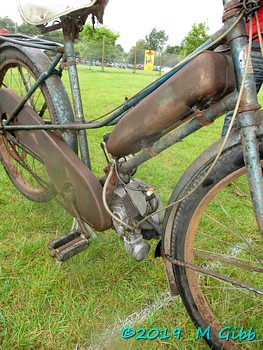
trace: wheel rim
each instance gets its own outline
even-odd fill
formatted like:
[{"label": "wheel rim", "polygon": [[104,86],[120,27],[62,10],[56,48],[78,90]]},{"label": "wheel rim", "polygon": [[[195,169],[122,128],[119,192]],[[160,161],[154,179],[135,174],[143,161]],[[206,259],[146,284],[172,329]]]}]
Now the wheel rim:
[{"label": "wheel rim", "polygon": [[[28,91],[34,84],[36,80],[36,77],[33,73],[28,67],[18,60],[12,59],[4,62],[0,67],[0,73],[1,71],[0,80],[0,84],[1,88],[4,87],[12,88],[16,93],[23,97],[25,96]],[[44,119],[50,121],[50,116],[45,100],[42,90],[39,88],[37,88],[30,98],[28,102],[31,108],[35,111]]]},{"label": "wheel rim", "polygon": [[34,196],[34,200],[43,201],[43,196],[47,195],[50,185],[50,181],[45,167],[42,163],[25,151],[16,145],[12,141],[8,141],[5,137],[0,137],[0,154],[2,158],[4,164],[7,169],[8,167],[8,173],[11,179],[15,181],[17,186],[28,196]]},{"label": "wheel rim", "polygon": [[[253,286],[257,289],[263,289],[262,282],[263,256],[262,237],[258,231],[249,194],[245,171],[243,167],[220,182],[210,190],[196,209],[191,219],[186,237],[184,256],[186,262],[211,270]],[[261,330],[259,325],[263,323],[262,315],[263,307],[263,296],[241,287],[186,268],[186,275],[188,284],[195,303],[205,323],[210,326],[215,335],[219,333],[222,338],[227,337],[230,330],[229,339],[219,339],[220,343],[227,349],[239,348],[250,349],[260,349],[263,343],[263,337],[250,340],[248,338],[252,338],[252,333]],[[253,266],[261,270],[253,272],[242,267],[234,266],[227,261],[249,266]],[[241,332],[238,339],[233,343],[232,331],[235,338]],[[227,326],[232,328],[222,332],[222,329]],[[247,331],[247,339],[239,339],[244,336]],[[249,333],[251,326],[253,330]]]},{"label": "wheel rim", "polygon": [[[53,196],[51,183],[44,164],[24,150],[8,137],[8,134],[3,134],[0,138],[0,154],[3,163],[10,178],[21,193],[31,200],[39,202],[50,200]],[[28,90],[32,87],[36,80],[36,78],[32,71],[25,65],[17,59],[4,61],[0,67],[1,76],[0,77],[0,82],[1,88],[11,88],[18,94],[23,97],[25,96]],[[43,118],[48,123],[51,119],[44,94],[40,88],[37,88],[28,101],[28,105]],[[5,120],[9,116],[4,116]]]}]

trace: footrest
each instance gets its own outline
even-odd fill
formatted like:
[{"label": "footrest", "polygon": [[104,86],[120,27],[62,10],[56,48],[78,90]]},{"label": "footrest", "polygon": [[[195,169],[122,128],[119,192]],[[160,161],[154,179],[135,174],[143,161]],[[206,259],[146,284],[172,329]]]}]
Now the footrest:
[{"label": "footrest", "polygon": [[54,258],[58,259],[60,261],[65,261],[72,257],[73,256],[84,250],[88,247],[89,243],[88,239],[81,233],[77,231],[71,231],[70,233],[63,236],[59,238],[52,240],[49,244],[49,249],[51,250],[50,255]]}]

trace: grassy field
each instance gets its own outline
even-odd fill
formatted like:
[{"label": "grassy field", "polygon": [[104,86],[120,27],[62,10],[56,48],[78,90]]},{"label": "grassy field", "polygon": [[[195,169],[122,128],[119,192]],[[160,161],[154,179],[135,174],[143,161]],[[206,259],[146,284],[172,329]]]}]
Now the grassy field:
[{"label": "grassy field", "polygon": [[[14,189],[2,168],[0,174],[1,193],[0,198],[0,350],[18,349],[31,350],[74,350],[77,344],[80,349],[93,350],[150,349],[208,349],[203,340],[195,340],[195,330],[179,298],[173,299],[169,297],[167,284],[161,260],[153,258],[156,241],[151,242],[151,251],[148,258],[140,263],[136,263],[125,253],[122,243],[113,231],[98,234],[98,239],[93,239],[88,249],[60,266],[49,256],[47,242],[67,232],[71,228],[72,219],[56,203],[36,204],[25,199]],[[222,119],[207,127],[150,161],[138,171],[137,177],[151,184],[166,204],[177,181],[185,169],[198,154],[210,144],[219,138],[222,126]],[[86,119],[92,119],[101,115],[123,102],[126,97],[130,97],[140,89],[158,77],[158,73],[153,74],[114,72],[107,70],[103,73],[80,67],[80,75]],[[174,338],[150,341],[121,340],[120,330],[131,323],[136,328],[143,327],[147,329],[154,327],[161,329],[166,328],[170,331],[176,327],[182,329],[181,340]],[[93,168],[97,176],[101,176],[106,163],[99,144],[107,130],[102,129],[88,132]]]}]

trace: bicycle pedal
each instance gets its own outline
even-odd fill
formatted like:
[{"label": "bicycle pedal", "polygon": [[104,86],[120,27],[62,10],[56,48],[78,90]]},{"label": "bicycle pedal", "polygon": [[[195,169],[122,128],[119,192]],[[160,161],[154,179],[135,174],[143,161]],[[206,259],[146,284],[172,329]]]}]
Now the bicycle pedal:
[{"label": "bicycle pedal", "polygon": [[51,257],[55,258],[60,261],[65,261],[84,250],[88,247],[89,243],[88,239],[80,232],[76,231],[71,231],[70,233],[56,239],[52,240],[49,244],[49,248],[51,251],[50,253]]}]

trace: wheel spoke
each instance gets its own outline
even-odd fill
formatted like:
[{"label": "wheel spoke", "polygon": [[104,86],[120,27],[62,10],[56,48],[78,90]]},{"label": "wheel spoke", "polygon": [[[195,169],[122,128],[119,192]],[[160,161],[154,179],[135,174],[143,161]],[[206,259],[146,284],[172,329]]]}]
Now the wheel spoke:
[{"label": "wheel spoke", "polygon": [[[228,257],[223,255],[215,254],[208,252],[195,251],[194,254],[196,256],[215,261],[219,261],[222,262],[238,267],[251,271],[253,271],[261,273],[263,272],[263,268],[259,268],[254,266],[246,265],[239,263],[234,260],[229,259]],[[248,261],[250,260],[246,260],[244,261]]]},{"label": "wheel spoke", "polygon": [[[0,138],[1,158],[7,172],[14,184],[23,195],[32,200],[40,202],[48,200],[54,197],[54,191],[44,164],[40,160],[35,158],[30,152],[23,149],[16,138],[12,133],[7,133]],[[25,63],[15,58],[11,58],[11,59],[0,62],[1,77],[0,82],[0,86],[11,88],[22,97],[24,97],[35,82],[37,77]],[[50,121],[49,111],[47,107],[46,98],[41,88],[37,88],[28,101],[28,104],[37,114],[40,109],[40,116]],[[28,62],[24,58],[23,61]]]},{"label": "wheel spoke", "polygon": [[[259,349],[263,339],[259,331],[263,322],[263,280],[262,276],[263,268],[263,241],[254,216],[245,169],[243,165],[242,147],[237,146],[225,151],[218,166],[209,176],[209,180],[188,198],[181,202],[171,215],[172,222],[168,222],[168,228],[173,226],[169,261],[172,263],[178,289],[189,313],[197,326],[204,328],[210,326],[214,337],[206,341],[217,349],[223,348],[229,350],[241,348]],[[243,327],[247,331],[252,327],[257,334],[256,341],[244,342],[237,339],[222,340],[218,335],[222,327],[234,325],[237,329]],[[202,166],[177,196],[181,196],[191,191],[195,183],[199,183],[211,164],[208,160],[206,164]]]},{"label": "wheel spoke", "polygon": [[225,281],[243,288],[247,290],[252,291],[258,294],[263,296],[263,289],[258,288],[238,280],[227,276],[208,269],[197,266],[175,259],[169,258],[171,257],[166,257],[171,263],[180,266],[196,271],[223,281]]}]

